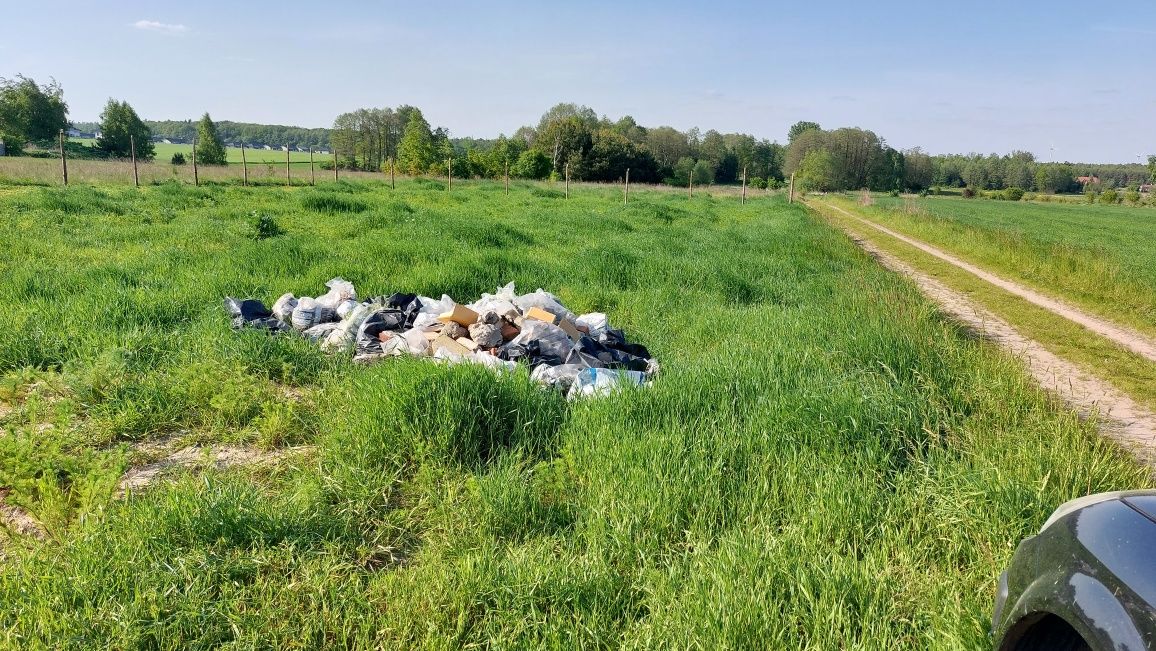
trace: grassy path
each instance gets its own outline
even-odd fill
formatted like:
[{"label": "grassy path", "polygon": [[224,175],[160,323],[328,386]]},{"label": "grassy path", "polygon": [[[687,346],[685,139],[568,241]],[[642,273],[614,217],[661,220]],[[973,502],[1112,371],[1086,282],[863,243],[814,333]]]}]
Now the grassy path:
[{"label": "grassy path", "polygon": [[1087,418],[1099,418],[1100,431],[1131,451],[1144,463],[1156,465],[1156,414],[1106,382],[1050,351],[1040,343],[1024,335],[1010,324],[963,293],[953,289],[865,239],[856,232],[847,230],[857,244],[888,269],[907,277],[948,315],[977,335],[1003,348],[1024,362],[1029,372],[1042,387],[1061,397],[1064,402]]},{"label": "grassy path", "polygon": [[1156,363],[1156,340],[1129,328],[1118,325],[1088,313],[1073,306],[996,275],[918,240],[909,237],[832,204],[825,204],[830,208],[959,268],[991,284],[1076,323]]},{"label": "grassy path", "polygon": [[889,229],[865,228],[874,224],[827,202],[810,204],[885,266],[908,277],[951,318],[976,334],[1000,346],[1022,361],[1036,381],[1086,417],[1099,417],[1100,432],[1123,443],[1145,461],[1152,461],[1151,449],[1156,445],[1156,366],[1147,359],[1051,311],[1003,289],[915,245],[910,238],[898,237]]}]

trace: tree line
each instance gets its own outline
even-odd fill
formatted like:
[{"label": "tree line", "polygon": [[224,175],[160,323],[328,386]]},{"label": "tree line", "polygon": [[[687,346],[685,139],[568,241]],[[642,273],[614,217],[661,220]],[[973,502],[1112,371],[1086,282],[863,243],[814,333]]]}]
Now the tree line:
[{"label": "tree line", "polygon": [[685,185],[689,180],[701,184],[738,182],[744,170],[750,180],[782,182],[783,146],[745,134],[723,134],[713,130],[703,133],[696,129],[683,132],[668,126],[646,128],[629,116],[617,120],[601,117],[590,107],[562,103],[548,110],[535,125],[527,125],[495,139],[452,138],[445,128],[432,129],[419,109],[411,106],[363,109],[339,115],[330,137],[343,166],[376,171],[391,159],[406,173],[447,173],[449,167],[455,176],[501,177],[508,169],[511,176],[534,179],[561,178],[566,174],[576,181],[615,181],[623,178],[629,168],[632,180]]},{"label": "tree line", "polygon": [[[930,155],[918,148],[898,151],[874,132],[855,127],[826,130],[815,122],[799,121],[789,129],[786,146],[747,134],[641,126],[630,115],[613,120],[585,106],[565,102],[548,109],[534,125],[526,125],[494,139],[455,138],[443,127],[432,128],[419,108],[405,104],[394,108],[366,108],[338,115],[331,130],[213,120],[206,112],[199,121],[144,121],[127,102],[109,99],[98,123],[79,124],[102,135],[90,150],[94,156],[126,157],[134,140],[138,158],[152,159],[154,137],[198,143],[198,164],[225,164],[225,143],[332,149],[340,167],[382,172],[390,161],[403,173],[498,178],[505,174],[524,179],[569,178],[581,181],[619,181],[629,169],[632,181],[679,185],[735,184],[745,179],[754,187],[776,187],[793,173],[804,190],[835,190],[922,191],[935,187],[965,187],[974,190],[1018,190],[1055,193],[1114,188],[1134,188],[1156,176],[1156,155],[1143,164],[1096,165],[1038,162],[1032,153],[1016,151],[1005,155]],[[19,154],[28,143],[48,148],[60,130],[69,128],[62,87],[54,80],[42,85],[19,74],[15,79],[0,79],[0,138],[10,154]]]}]

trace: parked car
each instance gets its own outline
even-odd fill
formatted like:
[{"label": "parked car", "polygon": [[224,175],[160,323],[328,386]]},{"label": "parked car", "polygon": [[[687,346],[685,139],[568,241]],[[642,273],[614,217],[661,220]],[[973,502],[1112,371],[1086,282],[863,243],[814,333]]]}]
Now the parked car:
[{"label": "parked car", "polygon": [[1156,649],[1156,490],[1100,493],[1064,503],[1051,515],[1038,534],[1022,541],[999,581],[995,603],[992,634],[995,648],[1001,651],[1133,651]]}]

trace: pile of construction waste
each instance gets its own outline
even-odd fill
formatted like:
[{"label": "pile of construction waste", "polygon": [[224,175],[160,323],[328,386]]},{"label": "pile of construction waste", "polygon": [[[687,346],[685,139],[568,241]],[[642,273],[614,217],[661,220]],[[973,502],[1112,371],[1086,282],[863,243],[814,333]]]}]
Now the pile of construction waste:
[{"label": "pile of construction waste", "polygon": [[622,331],[611,328],[605,313],[573,314],[555,296],[541,289],[518,296],[512,283],[469,304],[460,304],[444,294],[440,300],[413,294],[394,294],[359,301],[353,284],[336,277],[326,284],[330,291],[318,297],[297,297],[288,292],[276,300],[270,310],[259,300],[225,298],[225,306],[233,318],[233,328],[258,328],[276,332],[298,332],[331,353],[351,352],[355,361],[367,363],[394,356],[409,355],[447,361],[477,363],[501,370],[513,370],[520,362],[529,366],[533,380],[562,390],[572,397],[606,394],[625,384],[644,385],[658,370],[658,365],[643,345],[628,342]]}]

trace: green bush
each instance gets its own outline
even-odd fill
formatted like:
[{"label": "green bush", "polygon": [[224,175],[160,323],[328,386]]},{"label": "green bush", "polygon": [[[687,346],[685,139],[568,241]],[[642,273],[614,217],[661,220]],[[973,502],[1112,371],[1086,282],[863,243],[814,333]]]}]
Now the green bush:
[{"label": "green bush", "polygon": [[1140,192],[1134,190],[1130,190],[1124,193],[1124,198],[1129,204],[1134,205],[1139,205],[1141,198]]},{"label": "green bush", "polygon": [[253,239],[257,240],[261,240],[281,235],[285,232],[273,216],[266,214],[259,214],[253,213],[253,220],[252,225]]},{"label": "green bush", "polygon": [[1020,201],[1024,196],[1024,190],[1017,187],[1012,187],[1004,190],[1003,193],[1005,199],[1009,201]]},{"label": "green bush", "polygon": [[964,187],[961,192],[961,196],[965,198],[973,198],[975,195],[975,191],[969,187]]},{"label": "green bush", "polygon": [[749,183],[752,188],[759,189],[767,189],[767,182],[764,178],[758,177],[752,177]]},{"label": "green bush", "polygon": [[176,165],[182,165],[186,164],[186,159],[182,152],[174,153],[171,159],[171,164]]},{"label": "green bush", "polygon": [[1100,202],[1103,204],[1113,205],[1117,203],[1119,198],[1118,193],[1113,189],[1108,189],[1101,193],[1100,198]]},{"label": "green bush", "polygon": [[1085,198],[1087,203],[1092,204],[1096,202],[1096,196],[1094,191],[1089,190],[1084,193]]}]

